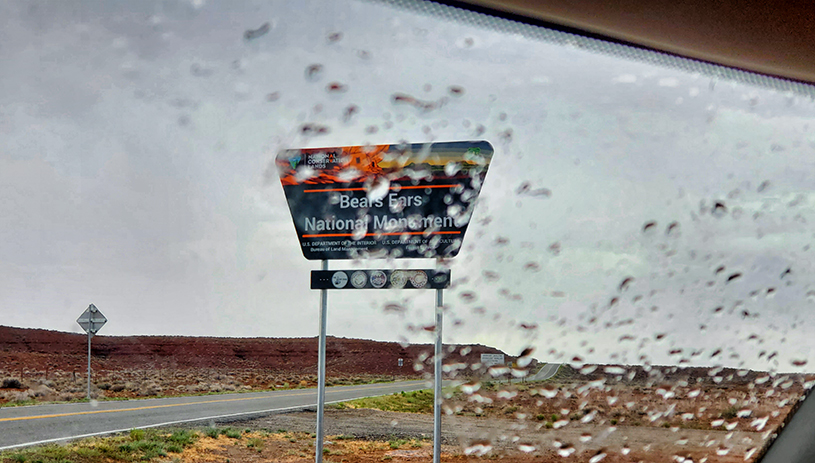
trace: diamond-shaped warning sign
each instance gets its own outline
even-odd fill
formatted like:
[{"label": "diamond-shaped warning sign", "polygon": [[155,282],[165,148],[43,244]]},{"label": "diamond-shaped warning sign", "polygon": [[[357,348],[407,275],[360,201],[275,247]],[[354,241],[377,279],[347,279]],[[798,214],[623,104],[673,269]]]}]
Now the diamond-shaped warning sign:
[{"label": "diamond-shaped warning sign", "polygon": [[95,305],[90,304],[88,308],[83,312],[77,320],[77,323],[84,329],[86,333],[95,334],[107,323],[107,319]]}]

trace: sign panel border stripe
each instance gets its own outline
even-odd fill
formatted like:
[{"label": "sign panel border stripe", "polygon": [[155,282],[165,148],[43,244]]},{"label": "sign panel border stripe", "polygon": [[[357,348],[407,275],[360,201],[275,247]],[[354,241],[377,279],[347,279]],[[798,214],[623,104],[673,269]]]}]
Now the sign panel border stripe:
[{"label": "sign panel border stripe", "polygon": [[[391,186],[388,190],[408,190],[415,189],[438,188],[451,188],[460,186],[460,184],[450,184],[448,185],[423,185],[401,186]],[[362,187],[357,187],[355,188],[340,188],[318,189],[310,189],[302,190],[306,193],[333,192],[354,191],[365,191],[366,189]]]}]

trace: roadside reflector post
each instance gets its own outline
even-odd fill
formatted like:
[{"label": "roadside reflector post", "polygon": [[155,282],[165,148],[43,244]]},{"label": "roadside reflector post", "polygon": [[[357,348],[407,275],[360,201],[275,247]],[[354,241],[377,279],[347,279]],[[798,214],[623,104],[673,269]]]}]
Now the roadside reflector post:
[{"label": "roadside reflector post", "polygon": [[[328,289],[321,289],[321,303],[319,321],[320,327],[318,361],[318,395],[317,414],[316,437],[316,463],[322,463],[323,459],[324,433],[324,414],[325,392],[326,358],[327,307],[327,301]],[[328,260],[322,260],[322,265],[321,270],[328,271]]]},{"label": "roadside reflector post", "polygon": [[441,439],[441,405],[443,400],[442,393],[442,337],[443,315],[443,289],[439,288],[436,292],[435,321],[435,338],[434,361],[434,426],[433,449],[433,463],[440,463]]}]

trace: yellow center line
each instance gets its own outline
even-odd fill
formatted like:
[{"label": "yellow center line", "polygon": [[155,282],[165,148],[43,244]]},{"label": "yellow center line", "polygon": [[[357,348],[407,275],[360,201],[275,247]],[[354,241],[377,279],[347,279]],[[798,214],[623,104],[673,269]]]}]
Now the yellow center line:
[{"label": "yellow center line", "polygon": [[[186,406],[204,404],[228,402],[254,400],[266,399],[278,397],[283,398],[311,394],[316,393],[316,390],[306,392],[290,393],[273,396],[249,397],[213,400],[175,404],[168,404],[129,408],[121,409],[88,411],[32,416],[4,418],[0,418],[0,422],[18,421],[71,416],[122,412],[164,408]],[[352,391],[365,388],[364,386],[351,389],[345,389],[345,391]],[[374,385],[365,385],[368,386],[376,386]]]}]

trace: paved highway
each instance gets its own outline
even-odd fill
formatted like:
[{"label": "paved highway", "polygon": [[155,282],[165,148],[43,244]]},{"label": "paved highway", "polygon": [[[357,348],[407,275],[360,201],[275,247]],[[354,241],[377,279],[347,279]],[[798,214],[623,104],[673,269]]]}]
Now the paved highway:
[{"label": "paved highway", "polygon": [[536,374],[526,379],[528,381],[542,381],[550,378],[554,376],[557,372],[561,364],[545,364]]},{"label": "paved highway", "polygon": [[[207,423],[230,417],[248,417],[312,406],[316,406],[317,396],[316,388],[249,393],[121,401],[106,401],[90,403],[58,404],[0,408],[0,450],[118,432],[139,428],[171,425],[186,422],[200,422]],[[396,392],[417,390],[432,387],[426,381],[403,381],[399,382],[326,388],[326,403],[344,401],[358,398],[390,394]]]}]

